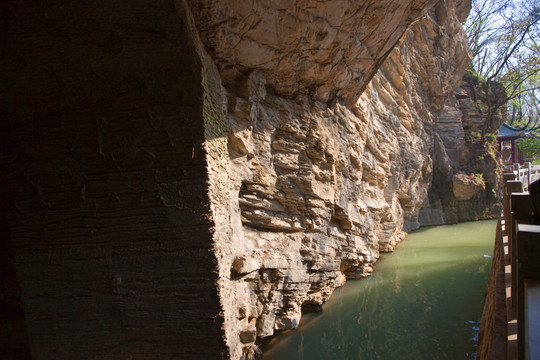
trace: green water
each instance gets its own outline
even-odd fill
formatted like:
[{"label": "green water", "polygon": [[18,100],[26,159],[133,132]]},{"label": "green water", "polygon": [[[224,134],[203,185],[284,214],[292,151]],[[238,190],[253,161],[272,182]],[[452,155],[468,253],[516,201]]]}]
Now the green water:
[{"label": "green water", "polygon": [[496,225],[496,221],[483,221],[422,229],[411,234],[397,248],[394,253],[383,255],[376,265],[374,275],[367,279],[348,281],[346,285],[336,290],[331,299],[324,305],[322,313],[304,315],[299,328],[276,336],[263,350],[265,360],[367,359],[391,360],[395,359],[406,360],[474,359],[475,355],[478,327],[483,307],[485,288],[490,270]]}]

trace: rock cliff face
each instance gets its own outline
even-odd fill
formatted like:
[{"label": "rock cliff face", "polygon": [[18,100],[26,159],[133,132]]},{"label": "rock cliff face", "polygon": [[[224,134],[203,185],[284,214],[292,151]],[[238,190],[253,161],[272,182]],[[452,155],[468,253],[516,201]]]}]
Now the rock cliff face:
[{"label": "rock cliff face", "polygon": [[348,105],[353,105],[377,69],[397,43],[408,26],[420,17],[435,1],[425,0],[393,1],[389,0],[360,2],[348,0],[320,1],[308,0],[259,0],[251,1],[203,0],[190,3],[203,40],[219,68],[226,86],[235,82],[238,76],[255,69],[264,70],[266,85],[280,94],[295,97],[300,94],[309,94],[317,100],[325,102],[337,96],[345,100]]},{"label": "rock cliff face", "polygon": [[1,112],[8,119],[1,163],[6,177],[2,180],[3,254],[1,260],[11,277],[4,282],[16,290],[1,299],[4,310],[13,302],[21,313],[12,322],[21,325],[21,346],[27,343],[34,358],[169,358],[220,357],[241,358],[258,339],[298,325],[302,311],[317,310],[346,279],[368,276],[381,252],[392,251],[406,232],[421,225],[464,220],[459,214],[497,184],[485,178],[486,189],[466,200],[447,191],[459,170],[471,176],[481,170],[465,167],[469,155],[459,150],[476,118],[459,88],[469,55],[461,25],[468,12],[468,1],[380,1],[180,0],[124,5],[106,1],[37,8],[20,1],[8,1],[3,10],[6,34],[1,45],[10,53],[1,66],[10,91],[2,95]]},{"label": "rock cliff face", "polygon": [[[435,128],[437,135],[433,153],[435,164],[433,181],[430,190],[430,207],[423,209],[424,213],[438,212],[444,216],[438,221],[446,223],[452,223],[482,219],[493,218],[501,212],[501,185],[500,181],[501,163],[496,148],[496,133],[505,118],[503,113],[496,114],[490,133],[483,141],[480,136],[483,126],[486,107],[482,89],[478,79],[467,73],[455,95],[444,106],[443,110],[439,113]],[[421,222],[426,225],[433,224],[434,219],[420,218]],[[500,96],[496,90],[493,96]]]},{"label": "rock cliff face", "polygon": [[[384,54],[380,60],[360,62],[366,56],[346,56],[368,48],[386,49],[384,42],[395,43],[397,38],[372,36],[383,23],[370,24],[366,42],[350,42],[349,18],[343,15],[321,19],[325,4],[296,2],[294,6],[275,2],[256,2],[241,11],[232,6],[229,10],[218,1],[192,3],[204,43],[217,63],[225,89],[228,127],[230,231],[226,246],[218,246],[221,272],[220,295],[224,303],[225,331],[234,359],[242,346],[247,350],[257,337],[268,337],[278,330],[295,328],[300,321],[302,311],[317,309],[346,279],[369,276],[380,253],[392,250],[408,231],[421,225],[446,223],[446,201],[433,190],[434,169],[449,166],[447,175],[460,170],[461,163],[453,167],[448,159],[454,155],[449,144],[459,142],[463,133],[462,114],[454,93],[461,84],[462,75],[469,62],[468,50],[461,26],[468,12],[467,3],[447,1],[430,8],[422,4],[427,14],[411,26],[393,51],[372,50],[371,54]],[[339,11],[359,16],[356,22],[365,21],[365,9],[350,10],[351,3],[344,1]],[[344,69],[324,66],[325,60],[333,63],[341,48],[347,48],[340,59]],[[419,15],[417,6],[392,2],[392,6]],[[281,34],[280,41],[267,37],[275,32]],[[446,126],[457,129],[446,134],[440,130]],[[342,84],[342,70],[351,75]],[[403,33],[405,28],[400,24],[393,32]],[[399,15],[410,20],[412,15]],[[370,72],[378,71],[371,80]]]}]

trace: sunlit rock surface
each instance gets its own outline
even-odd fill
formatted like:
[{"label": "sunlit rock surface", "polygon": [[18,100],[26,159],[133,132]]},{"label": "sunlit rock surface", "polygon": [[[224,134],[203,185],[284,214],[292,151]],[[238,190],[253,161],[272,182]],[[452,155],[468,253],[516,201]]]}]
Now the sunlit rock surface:
[{"label": "sunlit rock surface", "polygon": [[453,187],[453,193],[457,200],[469,200],[475,195],[479,193],[480,191],[485,190],[485,184],[482,178],[482,174],[472,174],[458,173],[453,175],[452,179]]},{"label": "sunlit rock surface", "polygon": [[239,75],[258,68],[264,72],[268,86],[279,94],[294,97],[300,94],[309,94],[321,101],[327,101],[337,96],[352,106],[388,54],[396,45],[409,25],[418,19],[435,1],[422,0],[394,1],[390,0],[368,1],[338,0],[328,1],[306,0],[258,0],[254,1],[198,0],[191,1],[192,9],[204,42],[222,74],[227,87],[233,87]]},{"label": "sunlit rock surface", "polygon": [[[458,128],[461,122],[460,111],[443,111],[456,103],[455,93],[470,59],[461,24],[468,12],[467,2],[442,2],[426,10],[426,15],[412,25],[404,36],[389,37],[380,27],[393,26],[392,32],[402,33],[412,14],[423,14],[418,5],[394,3],[387,8],[396,9],[396,15],[386,11],[386,23],[370,23],[364,12],[375,4],[365,3],[356,11],[351,10],[352,2],[344,1],[339,11],[355,14],[357,24],[366,23],[367,35],[359,32],[361,28],[348,29],[348,17],[326,10],[329,19],[320,20],[326,3],[315,2],[312,8],[299,1],[295,5],[255,2],[245,5],[221,6],[219,0],[191,4],[203,39],[220,72],[227,99],[225,106],[228,125],[230,220],[231,231],[227,247],[220,247],[221,297],[224,304],[226,336],[233,353],[247,344],[255,325],[258,337],[268,337],[278,330],[296,328],[304,311],[317,310],[346,279],[369,276],[381,252],[391,251],[407,232],[423,224],[445,223],[445,214],[441,199],[429,196],[435,164],[439,160],[453,171],[449,159],[452,155],[436,129],[442,127]],[[387,44],[399,40],[399,45],[386,55]],[[343,56],[337,65],[326,67],[325,61],[337,62],[332,56]],[[365,49],[370,49],[371,61],[363,61]],[[333,22],[340,22],[338,31],[332,34]],[[405,23],[395,23],[394,15]],[[378,70],[371,80],[370,72]]]}]

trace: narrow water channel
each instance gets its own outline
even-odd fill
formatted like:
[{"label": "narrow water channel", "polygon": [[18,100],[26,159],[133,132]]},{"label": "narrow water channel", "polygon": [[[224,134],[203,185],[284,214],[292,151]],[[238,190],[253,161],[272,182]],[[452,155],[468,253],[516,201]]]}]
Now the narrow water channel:
[{"label": "narrow water channel", "polygon": [[478,327],[483,307],[485,290],[490,270],[495,232],[496,221],[482,221],[421,229],[411,234],[390,254],[384,254],[376,264],[374,275],[367,279],[348,281],[345,286],[336,290],[331,299],[324,305],[321,313],[304,315],[298,329],[280,334],[273,339],[263,348],[265,360],[331,360],[335,359],[420,360],[455,360],[475,358]]}]

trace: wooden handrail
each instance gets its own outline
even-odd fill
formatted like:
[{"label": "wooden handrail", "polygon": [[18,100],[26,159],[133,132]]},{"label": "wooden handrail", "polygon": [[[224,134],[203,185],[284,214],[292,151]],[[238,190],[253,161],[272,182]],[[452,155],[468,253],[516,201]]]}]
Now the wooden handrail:
[{"label": "wooden handrail", "polygon": [[[531,315],[531,307],[535,307],[536,312],[540,307],[540,298],[532,299],[530,294],[540,294],[540,240],[540,225],[533,225],[534,219],[532,215],[534,209],[531,198],[528,192],[522,192],[528,189],[529,184],[540,178],[540,166],[533,166],[527,164],[522,167],[518,165],[506,169],[503,175],[503,212],[506,232],[508,236],[512,276],[511,281],[511,291],[512,307],[517,316],[518,328],[518,359],[532,359],[540,355],[540,346],[535,346],[530,333],[532,328],[528,326]],[[529,288],[533,288],[532,284],[536,284],[536,292],[529,292]]]},{"label": "wooden handrail", "polygon": [[[524,192],[528,189],[529,184],[535,181],[540,179],[540,165],[533,165],[530,163],[521,164],[515,164],[505,167],[504,171],[503,176],[504,181],[509,180],[514,180],[522,182]],[[511,174],[515,175],[513,179]]]},{"label": "wooden handrail", "polygon": [[510,194],[510,221],[507,234],[509,236],[511,268],[512,276],[511,282],[512,300],[512,304],[517,314],[518,308],[517,296],[514,296],[518,288],[517,249],[518,240],[517,239],[517,229],[520,224],[532,224],[533,220],[532,215],[533,209],[529,194],[524,192],[515,192]]},{"label": "wooden handrail", "polygon": [[518,279],[517,284],[518,290],[517,294],[518,300],[518,359],[540,359],[540,345],[538,341],[539,333],[534,332],[539,330],[533,328],[529,325],[538,321],[538,314],[537,313],[540,309],[540,298],[537,297],[538,291],[538,280],[540,280],[540,225],[517,224],[517,271]]}]

